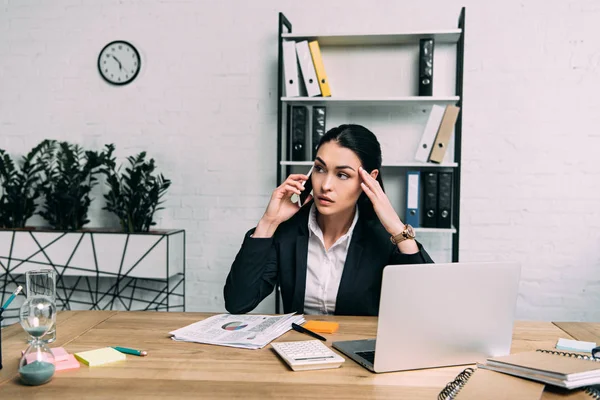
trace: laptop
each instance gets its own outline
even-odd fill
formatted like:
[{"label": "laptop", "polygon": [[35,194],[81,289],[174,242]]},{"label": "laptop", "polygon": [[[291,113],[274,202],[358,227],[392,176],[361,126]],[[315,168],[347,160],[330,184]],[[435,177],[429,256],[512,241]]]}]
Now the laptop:
[{"label": "laptop", "polygon": [[471,364],[483,361],[487,358],[509,354],[512,340],[513,326],[520,275],[520,264],[508,262],[487,263],[459,263],[404,265],[390,265],[385,267],[383,273],[377,334],[377,339],[332,342],[333,347],[374,373]]}]

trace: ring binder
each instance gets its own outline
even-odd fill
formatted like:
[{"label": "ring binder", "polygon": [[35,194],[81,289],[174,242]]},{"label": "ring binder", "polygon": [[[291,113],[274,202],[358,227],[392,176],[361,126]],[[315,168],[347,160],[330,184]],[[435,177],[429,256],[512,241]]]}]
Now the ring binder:
[{"label": "ring binder", "polygon": [[419,58],[419,96],[432,96],[433,80],[433,64],[434,58],[433,54],[434,50],[434,39],[421,39],[419,47],[420,51]]},{"label": "ring binder", "polygon": [[311,153],[309,156],[309,160],[314,160],[316,156],[318,146],[321,138],[325,135],[326,131],[326,108],[323,106],[314,106],[312,110],[312,144]]},{"label": "ring binder", "polygon": [[466,383],[473,373],[474,373],[475,369],[471,368],[467,368],[460,373],[459,373],[453,381],[447,384],[445,388],[440,392],[438,396],[438,400],[452,400],[460,390]]},{"label": "ring binder", "polygon": [[304,161],[307,159],[306,154],[306,147],[308,119],[308,109],[304,106],[292,106],[291,111],[291,130],[290,134],[291,148],[291,161]]}]

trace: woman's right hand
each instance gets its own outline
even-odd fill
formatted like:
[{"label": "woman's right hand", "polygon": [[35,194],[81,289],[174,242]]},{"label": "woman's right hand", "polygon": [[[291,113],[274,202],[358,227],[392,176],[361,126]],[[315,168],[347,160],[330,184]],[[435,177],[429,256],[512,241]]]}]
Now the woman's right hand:
[{"label": "woman's right hand", "polygon": [[[299,195],[304,189],[302,183],[308,180],[308,176],[303,174],[291,174],[282,184],[273,191],[269,204],[252,237],[272,237],[279,224],[289,219],[299,211],[300,207],[297,203],[292,202],[291,197],[295,194]],[[310,194],[303,204],[307,203],[313,198]]]}]

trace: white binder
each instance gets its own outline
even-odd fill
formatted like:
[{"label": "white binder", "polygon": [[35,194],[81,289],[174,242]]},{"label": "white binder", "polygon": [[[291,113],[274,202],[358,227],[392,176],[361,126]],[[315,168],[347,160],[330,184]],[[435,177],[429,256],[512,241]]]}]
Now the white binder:
[{"label": "white binder", "polygon": [[437,105],[433,105],[420,142],[417,148],[415,156],[415,160],[423,162],[427,162],[437,135],[438,130],[442,121],[446,107]]},{"label": "white binder", "polygon": [[300,84],[296,51],[296,45],[294,41],[283,41],[283,56],[284,68],[285,90],[286,88],[285,97],[296,97],[300,96]]},{"label": "white binder", "polygon": [[307,40],[296,42],[296,49],[299,63],[308,96],[312,97],[321,95],[321,91],[317,80],[316,73],[308,43]]}]

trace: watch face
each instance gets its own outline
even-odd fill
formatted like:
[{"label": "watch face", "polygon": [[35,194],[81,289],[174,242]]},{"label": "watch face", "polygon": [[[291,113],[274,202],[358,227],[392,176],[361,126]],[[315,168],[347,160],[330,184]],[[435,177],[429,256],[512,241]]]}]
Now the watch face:
[{"label": "watch face", "polygon": [[140,71],[141,63],[140,55],[135,47],[127,41],[112,41],[102,49],[98,58],[98,68],[101,75],[107,82],[116,85],[124,85],[133,81]]},{"label": "watch face", "polygon": [[408,235],[409,238],[415,238],[416,235],[414,229],[411,225],[407,225],[406,228]]}]

